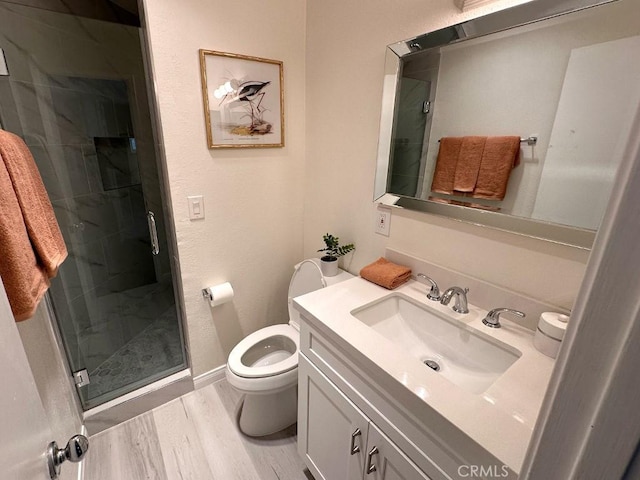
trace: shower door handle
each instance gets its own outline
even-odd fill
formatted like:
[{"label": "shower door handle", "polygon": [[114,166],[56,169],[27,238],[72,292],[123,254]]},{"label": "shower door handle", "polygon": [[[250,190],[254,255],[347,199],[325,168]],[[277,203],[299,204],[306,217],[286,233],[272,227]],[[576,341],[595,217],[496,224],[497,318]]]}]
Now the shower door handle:
[{"label": "shower door handle", "polygon": [[152,211],[148,211],[147,216],[150,235],[152,247],[152,255],[159,255],[159,245],[157,232],[157,228],[154,214]]}]

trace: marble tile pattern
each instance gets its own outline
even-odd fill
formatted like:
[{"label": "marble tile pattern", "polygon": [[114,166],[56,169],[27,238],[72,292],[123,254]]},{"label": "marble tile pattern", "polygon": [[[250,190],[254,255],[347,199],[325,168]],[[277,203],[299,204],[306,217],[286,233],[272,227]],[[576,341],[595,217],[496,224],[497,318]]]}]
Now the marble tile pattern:
[{"label": "marble tile pattern", "polygon": [[[125,291],[99,296],[94,290],[66,304],[63,297],[60,302],[55,302],[58,298],[55,291],[52,292],[56,314],[66,318],[63,327],[70,330],[62,333],[75,336],[80,350],[79,357],[71,360],[78,362],[77,367],[86,368],[89,372],[93,371],[109,357],[161,317],[169,310],[175,311],[175,302],[172,286],[169,282],[146,285]],[[67,315],[62,307],[68,307],[70,311]]]},{"label": "marble tile pattern", "polygon": [[72,302],[71,307],[86,312],[77,318],[91,319],[88,323],[73,322],[77,331],[69,334],[65,339],[75,338],[78,351],[72,353],[75,369],[86,368],[90,375],[91,383],[79,391],[83,399],[90,407],[114,397],[116,392],[110,398],[102,397],[110,388],[117,389],[127,386],[127,390],[132,390],[157,379],[164,372],[175,371],[177,366],[184,366],[181,337],[172,285],[166,281],[100,297],[91,297],[92,302],[86,302],[87,296],[80,297],[78,304]]},{"label": "marble tile pattern", "polygon": [[135,337],[115,352],[94,370],[88,373],[92,382],[79,390],[88,403],[98,404],[97,399],[106,393],[114,392],[141,380],[156,377],[168,371],[184,365],[178,321],[175,308],[167,311]]},{"label": "marble tile pattern", "polygon": [[258,438],[251,438],[242,434],[237,427],[237,417],[241,396],[224,380],[187,394],[182,397],[90,438],[90,447],[85,466],[85,477],[94,480],[141,480],[146,479],[169,480],[314,480],[297,453],[295,425],[274,435]]}]

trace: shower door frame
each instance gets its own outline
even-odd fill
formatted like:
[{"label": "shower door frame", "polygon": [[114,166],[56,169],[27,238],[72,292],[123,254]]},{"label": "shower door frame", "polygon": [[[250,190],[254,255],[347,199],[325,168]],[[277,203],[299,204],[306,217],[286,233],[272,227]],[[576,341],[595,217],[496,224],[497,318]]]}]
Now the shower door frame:
[{"label": "shower door frame", "polygon": [[[192,363],[188,341],[188,330],[185,318],[184,298],[177,250],[177,240],[173,220],[174,216],[169,194],[170,190],[158,104],[158,99],[152,76],[153,71],[148,48],[148,38],[144,22],[138,29],[147,93],[147,103],[152,131],[155,159],[155,167],[158,174],[159,188],[163,206],[163,216],[175,303],[177,317],[181,333],[185,364],[184,369],[104,403],[85,410],[82,403],[79,388],[73,378],[73,374],[53,305],[48,292],[46,296],[47,308],[52,321],[57,346],[65,360],[64,364],[75,393],[75,403],[89,433],[94,434],[125,421],[193,390],[194,386],[191,367]],[[128,77],[125,81],[130,85],[132,80]]]},{"label": "shower door frame", "polygon": [[[177,253],[177,240],[174,225],[163,138],[158,108],[158,98],[154,87],[152,63],[150,59],[147,30],[143,22],[143,11],[140,12],[141,26],[127,25],[137,29],[140,45],[147,97],[147,105],[151,128],[155,158],[155,166],[158,176],[158,186],[163,209],[162,215],[169,259],[177,319],[182,341],[182,350],[184,354],[184,369],[92,408],[84,409],[79,389],[74,380],[72,368],[64,343],[58,319],[49,293],[44,297],[45,306],[50,319],[56,346],[60,352],[69,381],[75,393],[74,404],[81,418],[83,418],[90,434],[94,434],[180,396],[194,389],[191,367],[192,363],[188,340],[188,330],[185,318],[184,298],[179,263]],[[28,3],[15,0],[1,0],[2,3],[17,4],[32,8],[40,9]],[[118,78],[130,85],[131,78]],[[75,15],[71,12],[57,13]]]}]

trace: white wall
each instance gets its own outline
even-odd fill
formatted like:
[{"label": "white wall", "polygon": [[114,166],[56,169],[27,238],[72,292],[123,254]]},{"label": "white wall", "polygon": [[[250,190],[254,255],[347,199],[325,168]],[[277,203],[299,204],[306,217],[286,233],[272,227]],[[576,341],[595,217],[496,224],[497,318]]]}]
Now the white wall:
[{"label": "white wall", "polygon": [[391,235],[388,239],[373,233],[373,188],[381,103],[385,48],[388,44],[521,2],[510,0],[496,3],[492,8],[480,8],[461,14],[449,0],[409,0],[393,6],[384,0],[370,0],[364,9],[359,2],[334,0],[309,2],[307,16],[307,71],[306,176],[304,242],[304,256],[312,256],[320,246],[322,233],[329,231],[347,242],[355,242],[357,250],[352,258],[345,261],[352,273],[384,254],[387,245],[449,268],[475,276],[566,308],[571,307],[583,275],[589,252],[420,213],[394,210],[391,223]]},{"label": "white wall", "polygon": [[[225,363],[229,351],[242,337],[264,325],[287,322],[287,289],[293,265],[302,258],[303,186],[305,143],[305,2],[297,0],[245,0],[241,6],[219,0],[145,0],[145,8],[161,122],[184,293],[189,346],[194,374],[198,375]],[[285,148],[211,150],[207,148],[202,100],[198,52],[200,48],[280,60],[284,62],[286,144]],[[233,303],[212,309],[202,300],[201,287],[230,280],[236,293]],[[194,221],[188,219],[187,199],[188,195],[204,195],[206,219]]]}]

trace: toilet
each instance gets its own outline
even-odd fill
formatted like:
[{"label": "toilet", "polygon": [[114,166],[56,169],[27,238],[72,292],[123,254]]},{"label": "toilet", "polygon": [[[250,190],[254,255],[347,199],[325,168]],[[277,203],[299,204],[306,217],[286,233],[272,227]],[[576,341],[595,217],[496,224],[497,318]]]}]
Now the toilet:
[{"label": "toilet", "polygon": [[293,306],[292,299],[299,296],[354,277],[347,272],[340,269],[338,276],[326,277],[321,272],[319,259],[307,259],[295,266],[288,293],[289,323],[269,326],[252,333],[239,342],[231,351],[226,367],[226,377],[230,385],[244,394],[239,419],[240,430],[245,434],[251,436],[263,436],[277,432],[297,422],[297,388],[299,341],[299,314]]}]

